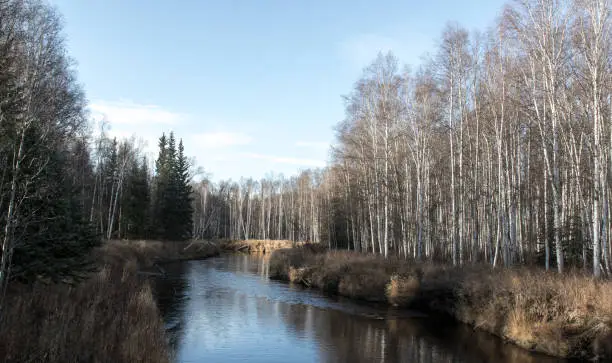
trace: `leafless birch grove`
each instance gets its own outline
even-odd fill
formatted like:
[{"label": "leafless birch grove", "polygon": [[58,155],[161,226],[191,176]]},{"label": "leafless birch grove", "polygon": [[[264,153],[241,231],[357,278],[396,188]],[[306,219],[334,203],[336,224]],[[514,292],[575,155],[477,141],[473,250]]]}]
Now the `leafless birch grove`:
[{"label": "leafless birch grove", "polygon": [[259,181],[226,182],[215,185],[205,182],[196,187],[196,213],[194,231],[196,237],[223,236],[233,238],[280,238],[323,242],[331,246],[380,254],[447,261],[457,265],[479,261],[496,266],[535,263],[548,269],[585,268],[597,276],[610,274],[610,205],[612,190],[612,91],[611,2],[607,0],[522,0],[509,2],[492,28],[484,34],[472,34],[457,24],[448,24],[432,57],[412,71],[402,67],[392,54],[379,54],[345,98],[346,118],[336,127],[337,137],[329,166],[323,170],[306,171],[291,179],[271,178]]}]

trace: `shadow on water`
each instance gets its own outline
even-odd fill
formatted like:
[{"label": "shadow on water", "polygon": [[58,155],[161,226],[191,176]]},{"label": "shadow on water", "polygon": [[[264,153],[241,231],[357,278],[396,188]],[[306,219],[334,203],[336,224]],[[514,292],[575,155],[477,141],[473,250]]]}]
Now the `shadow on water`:
[{"label": "shadow on water", "polygon": [[183,334],[186,319],[185,308],[189,296],[188,289],[188,284],[185,276],[190,266],[185,263],[172,263],[164,265],[164,269],[166,272],[166,277],[160,277],[151,279],[152,290],[157,302],[158,307],[164,319],[167,339],[171,349],[176,354],[178,350]]},{"label": "shadow on water", "polygon": [[347,299],[326,296],[320,292],[269,280],[266,256],[225,255],[214,259],[179,263],[166,266],[167,277],[154,280],[154,290],[168,330],[168,337],[178,362],[405,362],[427,363],[452,362],[550,363],[563,361],[522,350],[488,334],[476,332],[464,325],[440,321],[417,313],[358,303]]}]

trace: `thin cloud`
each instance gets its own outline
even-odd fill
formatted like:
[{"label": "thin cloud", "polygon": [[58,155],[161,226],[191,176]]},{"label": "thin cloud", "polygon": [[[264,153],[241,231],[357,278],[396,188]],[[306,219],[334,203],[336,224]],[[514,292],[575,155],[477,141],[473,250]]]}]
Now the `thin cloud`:
[{"label": "thin cloud", "polygon": [[157,145],[158,139],[164,131],[166,133],[186,122],[189,117],[185,114],[169,111],[161,106],[141,104],[129,101],[112,101],[98,100],[90,104],[90,110],[95,121],[94,136],[98,137],[103,128],[108,137],[120,140],[125,139],[133,139],[149,160],[154,160],[157,154]]},{"label": "thin cloud", "polygon": [[152,124],[169,125],[177,125],[186,119],[187,115],[167,110],[158,105],[154,105],[140,104],[128,101],[108,101],[101,100],[90,103],[90,108],[94,116],[100,116],[107,120],[111,125],[148,125]]},{"label": "thin cloud", "polygon": [[301,158],[285,157],[280,157],[271,155],[267,155],[254,153],[246,153],[241,155],[248,158],[249,158],[269,161],[275,163],[287,164],[303,166],[318,167],[325,167],[325,162],[320,160],[312,159]]},{"label": "thin cloud", "polygon": [[252,143],[252,137],[243,133],[229,132],[206,132],[204,133],[196,134],[191,137],[191,141],[196,144],[198,148],[209,149],[227,148],[228,147],[246,145]]}]

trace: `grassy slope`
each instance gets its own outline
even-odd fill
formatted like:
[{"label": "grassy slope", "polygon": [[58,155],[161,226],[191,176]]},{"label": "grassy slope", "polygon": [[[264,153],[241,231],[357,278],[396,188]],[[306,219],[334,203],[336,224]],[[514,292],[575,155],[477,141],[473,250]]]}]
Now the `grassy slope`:
[{"label": "grassy slope", "polygon": [[291,249],[274,251],[270,263],[271,277],[319,288],[348,297],[372,301],[382,301],[401,307],[414,308],[446,314],[453,318],[502,337],[520,346],[557,356],[592,357],[599,355],[610,358],[612,351],[612,281],[597,281],[588,276],[577,274],[560,275],[532,269],[492,269],[487,266],[466,266],[461,268],[391,259],[385,260],[375,256],[342,251],[332,251],[325,253],[314,253],[305,249]]},{"label": "grassy slope", "polygon": [[73,287],[66,285],[46,285],[41,283],[30,286],[13,285],[6,298],[6,309],[0,314],[0,361],[12,362],[169,362],[169,352],[166,345],[163,322],[156,306],[148,280],[138,273],[139,269],[149,267],[156,261],[203,258],[218,254],[218,247],[204,243],[191,244],[184,242],[129,242],[109,241],[96,252],[101,269],[87,280]]}]

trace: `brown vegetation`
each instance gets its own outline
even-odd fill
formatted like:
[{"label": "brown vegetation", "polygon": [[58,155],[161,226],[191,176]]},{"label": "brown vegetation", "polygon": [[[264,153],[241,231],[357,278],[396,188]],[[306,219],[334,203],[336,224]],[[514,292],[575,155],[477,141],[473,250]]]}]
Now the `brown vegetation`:
[{"label": "brown vegetation", "polygon": [[85,281],[75,286],[39,282],[33,285],[13,285],[7,293],[5,308],[0,315],[0,361],[9,362],[169,362],[170,358],[164,334],[163,322],[156,305],[147,279],[138,273],[139,269],[149,267],[156,262],[180,259],[203,258],[218,254],[218,248],[207,243],[171,242],[126,242],[112,241],[104,244],[96,253],[100,266],[99,271]]},{"label": "brown vegetation", "polygon": [[599,280],[577,273],[561,275],[528,268],[502,269],[493,269],[488,266],[476,265],[455,267],[395,259],[385,259],[375,256],[343,251],[332,251],[325,253],[316,253],[303,249],[276,250],[272,255],[270,263],[270,277],[315,287],[345,296],[372,301],[385,301],[395,306],[420,309],[444,314],[474,327],[494,334],[525,348],[561,357],[610,357],[612,352],[612,282]]},{"label": "brown vegetation", "polygon": [[276,250],[297,247],[301,247],[307,244],[303,242],[295,242],[288,240],[262,240],[251,239],[247,240],[225,240],[221,242],[221,249],[238,252],[259,253],[270,253]]},{"label": "brown vegetation", "polygon": [[166,262],[189,260],[205,259],[219,254],[219,248],[217,244],[207,241],[164,242],[156,241],[141,240],[139,241],[111,241],[107,243],[102,250],[104,259],[115,258],[122,260],[126,256],[130,256],[138,261],[140,266],[149,266],[157,262],[161,263]]}]

